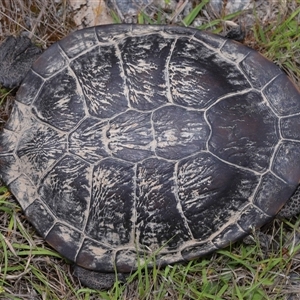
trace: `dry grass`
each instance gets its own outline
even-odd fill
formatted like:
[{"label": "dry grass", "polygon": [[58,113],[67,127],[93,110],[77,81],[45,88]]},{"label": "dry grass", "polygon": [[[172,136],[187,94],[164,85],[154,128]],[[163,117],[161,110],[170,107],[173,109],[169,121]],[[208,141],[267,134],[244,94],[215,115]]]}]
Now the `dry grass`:
[{"label": "dry grass", "polygon": [[[274,241],[272,248],[261,250],[260,245],[245,245],[241,243],[200,260],[184,265],[171,266],[161,270],[138,270],[131,279],[132,283],[125,286],[117,285],[109,292],[97,292],[81,287],[76,278],[72,277],[70,265],[54,251],[37,235],[32,227],[27,221],[13,198],[5,188],[0,187],[0,299],[156,299],[285,299],[287,292],[300,292],[300,286],[294,282],[299,281],[299,235],[298,231],[299,221],[295,220],[283,223],[276,221],[268,226]],[[294,27],[299,25],[300,0],[274,1],[255,1],[256,6],[254,10],[230,15],[224,10],[216,11],[210,6],[205,6],[195,17],[191,17],[191,10],[202,1],[185,1],[185,6],[160,9],[155,6],[148,7],[145,13],[141,13],[138,18],[138,22],[155,23],[177,23],[184,20],[205,29],[224,34],[235,24],[240,24],[246,31],[245,43],[263,53],[282,67],[292,76],[294,81],[299,85],[300,45],[297,49],[297,43],[300,39]],[[40,0],[1,0],[0,13],[0,42],[6,35],[13,34],[17,35],[24,30],[38,44],[45,48],[77,28],[68,1]],[[0,128],[6,120],[13,102],[13,92],[1,89]],[[122,20],[123,16],[114,13],[114,19]],[[190,7],[187,2],[195,4]]]},{"label": "dry grass", "polygon": [[72,15],[68,6],[67,1],[28,0],[30,1],[16,0],[11,1],[9,0],[2,0],[3,4],[0,8],[0,37],[2,38],[7,35],[17,35],[21,32],[26,32],[38,44],[45,48],[50,44],[67,35],[71,31],[75,29],[75,25],[72,18]]}]

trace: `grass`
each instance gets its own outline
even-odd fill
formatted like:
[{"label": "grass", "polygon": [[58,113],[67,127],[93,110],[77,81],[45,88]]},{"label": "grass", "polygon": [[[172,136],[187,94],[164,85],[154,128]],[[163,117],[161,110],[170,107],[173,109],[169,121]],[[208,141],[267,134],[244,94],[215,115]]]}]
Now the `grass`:
[{"label": "grass", "polygon": [[[5,219],[1,218],[0,253],[1,276],[0,283],[0,299],[30,299],[24,291],[39,295],[43,299],[98,299],[130,299],[247,299],[283,299],[290,270],[296,271],[298,267],[293,264],[299,253],[300,245],[284,244],[292,235],[294,230],[299,227],[299,221],[295,223],[294,228],[290,225],[276,222],[277,231],[273,236],[279,238],[277,247],[267,252],[258,245],[248,245],[240,243],[204,258],[190,262],[185,265],[178,264],[161,269],[155,268],[151,270],[141,267],[128,278],[128,285],[117,284],[108,292],[101,292],[79,287],[79,283],[70,274],[69,266],[66,261],[48,247],[35,233],[27,222],[22,220],[23,216],[19,206],[11,200],[11,196],[5,187],[1,187],[0,210]],[[18,292],[16,297],[16,287],[18,287]]]},{"label": "grass", "polygon": [[262,27],[258,21],[253,29],[253,34],[259,50],[268,58],[278,64],[281,68],[285,70],[288,74],[295,82],[299,82],[300,74],[300,1],[295,1],[298,5],[288,16],[287,13],[278,15],[274,21],[266,26]]},{"label": "grass", "polygon": [[[203,258],[186,263],[149,270],[142,266],[128,278],[128,284],[116,283],[110,291],[95,291],[81,286],[77,279],[73,277],[71,264],[54,251],[39,237],[23,215],[21,209],[5,187],[0,186],[0,299],[78,299],[82,300],[93,299],[218,299],[247,299],[251,300],[270,299],[285,299],[288,292],[300,293],[299,276],[300,271],[299,220],[295,220],[281,222],[276,220],[267,227],[272,237],[272,245],[268,249],[261,247],[258,241],[252,245],[238,243]],[[266,15],[261,7],[255,8],[250,14],[256,18],[251,28],[247,27],[246,44],[258,50],[285,70],[299,87],[300,53],[300,31],[299,27],[300,9],[300,1],[272,1],[272,10]],[[0,38],[9,33],[17,33],[27,25],[21,21],[27,15],[35,23],[28,30],[37,43],[45,47],[64,36],[75,28],[66,1],[57,2],[49,1],[46,9],[42,10],[43,2],[39,0],[34,0],[28,8],[25,1],[20,9],[15,9],[18,2],[10,0],[10,7],[0,8]],[[139,14],[137,19],[139,23],[157,24],[173,22],[183,25],[195,25],[199,28],[223,34],[228,30],[228,25],[243,23],[245,12],[229,14],[225,12],[213,13],[207,5],[209,0],[198,1],[189,13],[178,20],[176,8],[169,12],[152,6]],[[0,90],[0,126],[7,120],[13,97],[12,91]],[[121,17],[116,13],[112,13],[115,22],[121,22]]]}]

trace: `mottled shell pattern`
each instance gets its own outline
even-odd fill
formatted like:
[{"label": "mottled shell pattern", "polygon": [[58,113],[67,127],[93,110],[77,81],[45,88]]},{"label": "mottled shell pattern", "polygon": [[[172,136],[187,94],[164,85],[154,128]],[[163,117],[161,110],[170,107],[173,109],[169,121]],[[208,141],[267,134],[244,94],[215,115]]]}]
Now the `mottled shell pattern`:
[{"label": "mottled shell pattern", "polygon": [[137,267],[137,262],[158,250],[157,263],[161,265],[195,258],[225,246],[247,234],[252,228],[261,226],[276,214],[293,193],[300,179],[300,93],[280,69],[255,51],[230,40],[193,29],[167,26],[110,25],[89,28],[74,32],[45,51],[33,66],[19,90],[13,112],[0,138],[0,174],[40,234],[61,254],[83,267],[104,272],[113,272],[115,265],[119,272],[129,272]]}]

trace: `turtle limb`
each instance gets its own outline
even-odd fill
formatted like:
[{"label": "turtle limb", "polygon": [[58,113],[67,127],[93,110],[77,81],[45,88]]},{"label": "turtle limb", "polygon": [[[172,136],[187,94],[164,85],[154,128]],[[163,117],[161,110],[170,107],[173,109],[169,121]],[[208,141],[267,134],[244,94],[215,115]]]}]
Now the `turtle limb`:
[{"label": "turtle limb", "polygon": [[277,248],[278,246],[278,245],[271,235],[260,231],[258,231],[254,233],[256,234],[251,234],[247,236],[243,239],[243,243],[247,244],[248,245],[256,245],[258,241],[260,247],[266,251],[264,252],[268,252],[271,247],[273,248]]},{"label": "turtle limb", "polygon": [[31,67],[33,63],[37,58],[41,54],[42,50],[36,46],[32,44],[31,40],[25,36],[20,36],[16,38],[10,35],[0,46],[0,84],[5,87],[10,88],[14,88],[20,85],[21,82]]},{"label": "turtle limb", "polygon": [[79,279],[82,284],[89,287],[90,288],[98,290],[102,290],[111,288],[115,282],[117,277],[119,282],[125,282],[129,274],[117,273],[118,274],[112,273],[104,273],[88,270],[79,266],[75,265],[73,275],[74,275]]},{"label": "turtle limb", "polygon": [[225,37],[236,41],[241,42],[244,40],[245,36],[245,29],[244,31],[240,25],[238,26],[233,28],[229,30],[225,36]]},{"label": "turtle limb", "polygon": [[300,214],[300,185],[299,185],[296,190],[294,194],[292,196],[286,203],[279,212],[277,216],[280,218],[290,218],[299,214]]}]

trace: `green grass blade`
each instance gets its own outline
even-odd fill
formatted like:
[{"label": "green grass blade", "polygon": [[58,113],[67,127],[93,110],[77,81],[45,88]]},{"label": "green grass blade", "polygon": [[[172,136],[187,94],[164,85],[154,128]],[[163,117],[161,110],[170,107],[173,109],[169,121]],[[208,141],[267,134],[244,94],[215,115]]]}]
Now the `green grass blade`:
[{"label": "green grass blade", "polygon": [[202,2],[195,7],[189,15],[184,18],[182,22],[184,26],[190,26],[204,6],[209,3],[209,0],[203,0]]}]

